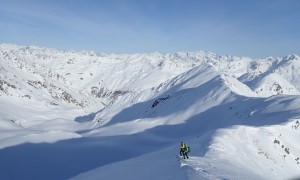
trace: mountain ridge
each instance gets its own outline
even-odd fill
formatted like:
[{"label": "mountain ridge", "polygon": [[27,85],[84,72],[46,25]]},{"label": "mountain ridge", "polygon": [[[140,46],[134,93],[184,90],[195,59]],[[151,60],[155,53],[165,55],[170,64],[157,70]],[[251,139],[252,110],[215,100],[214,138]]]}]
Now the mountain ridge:
[{"label": "mountain ridge", "polygon": [[[284,71],[290,72],[296,66],[300,66],[296,64],[300,58],[295,55],[287,56],[278,61],[278,58],[272,59],[273,63],[283,63],[283,67],[279,65],[267,71],[271,66],[268,62],[270,58],[265,59],[253,60],[249,58],[241,58],[233,56],[221,56],[210,52],[200,51],[193,53],[190,52],[186,53],[161,54],[157,53],[124,55],[98,55],[94,53],[89,53],[85,52],[82,56],[81,52],[77,53],[73,51],[59,51],[52,49],[11,45],[6,50],[6,45],[1,44],[1,48],[2,58],[7,60],[9,64],[13,65],[17,70],[25,68],[28,73],[41,74],[41,77],[32,77],[39,80],[31,80],[30,84],[34,87],[34,83],[41,87],[46,87],[43,81],[47,78],[55,79],[67,85],[89,93],[90,96],[92,91],[97,95],[102,97],[100,90],[107,92],[106,94],[113,94],[113,91],[120,91],[125,88],[124,92],[132,90],[131,87],[142,87],[141,83],[143,83],[142,79],[149,78],[155,78],[161,83],[189,69],[201,64],[211,63],[218,68],[221,73],[240,79],[248,85],[253,84],[253,78],[256,74],[264,72],[268,74],[275,71],[293,85],[299,91],[300,88],[298,84],[300,81],[297,74],[284,73]],[[120,77],[110,72],[120,72],[125,78],[129,78],[136,82],[136,86],[131,83],[121,86],[123,80],[116,81],[115,83],[111,83],[111,78],[116,79]],[[101,73],[95,68],[91,68],[88,66],[95,66],[106,72]],[[11,82],[5,82],[8,87],[17,87]],[[1,68],[4,72],[8,67],[1,64]],[[80,63],[87,64],[86,67],[81,67]],[[286,71],[285,64],[291,65]],[[155,75],[155,71],[159,71],[160,75]],[[111,65],[104,65],[109,60]],[[163,77],[161,71],[166,72]],[[2,84],[4,84],[4,78],[2,76]],[[140,65],[135,67],[137,61]],[[152,87],[149,85],[142,89]],[[249,89],[256,89],[254,86]],[[138,68],[138,73],[134,72]],[[18,76],[14,73],[13,77]],[[157,86],[156,83],[151,86]],[[126,67],[126,71],[122,70]],[[13,60],[17,62],[12,63]],[[64,61],[59,63],[57,61]],[[76,78],[69,77],[76,76]],[[110,62],[114,61],[117,63]]]},{"label": "mountain ridge", "polygon": [[[297,137],[299,137],[300,97],[299,88],[300,76],[296,70],[300,68],[299,57],[295,55],[290,55],[283,58],[267,58],[255,59],[231,56],[223,56],[204,51],[196,52],[165,54],[155,53],[151,54],[109,55],[91,52],[68,52],[44,48],[0,45],[0,153],[1,160],[0,167],[6,173],[0,173],[0,179],[20,179],[23,173],[30,179],[64,179],[68,178],[81,179],[117,179],[123,177],[130,179],[174,179],[244,179],[293,178],[298,176],[300,149]],[[176,159],[180,141],[185,141],[192,147],[191,160],[185,161]],[[34,156],[43,150],[44,154],[37,159]],[[30,163],[31,169],[23,164]]]}]

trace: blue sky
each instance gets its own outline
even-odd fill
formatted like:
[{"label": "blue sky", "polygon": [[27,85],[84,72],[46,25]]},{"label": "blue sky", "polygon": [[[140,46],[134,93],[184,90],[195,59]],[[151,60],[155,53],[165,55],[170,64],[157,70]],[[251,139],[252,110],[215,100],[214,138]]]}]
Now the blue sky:
[{"label": "blue sky", "polygon": [[137,53],[158,52],[165,53],[170,52],[206,50],[221,54],[227,54],[241,56],[247,56],[256,58],[270,56],[283,56],[291,54],[300,54],[300,1],[296,0],[106,0],[0,0],[0,43],[9,43],[23,45],[34,45],[54,48],[62,50],[89,50],[107,53]]}]

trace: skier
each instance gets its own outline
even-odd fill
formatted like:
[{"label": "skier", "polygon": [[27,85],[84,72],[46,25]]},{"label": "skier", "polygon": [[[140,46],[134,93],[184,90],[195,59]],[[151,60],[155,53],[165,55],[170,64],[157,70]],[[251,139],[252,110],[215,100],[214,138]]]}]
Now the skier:
[{"label": "skier", "polygon": [[180,152],[180,156],[183,156],[183,159],[189,159],[188,152],[189,154],[190,150],[189,146],[188,146],[183,142],[181,142]]}]

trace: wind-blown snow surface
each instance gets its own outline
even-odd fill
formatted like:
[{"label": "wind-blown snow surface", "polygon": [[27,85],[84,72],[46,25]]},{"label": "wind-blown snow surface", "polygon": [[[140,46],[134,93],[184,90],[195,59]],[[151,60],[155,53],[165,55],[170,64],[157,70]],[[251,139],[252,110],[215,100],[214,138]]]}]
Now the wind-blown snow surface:
[{"label": "wind-blown snow surface", "polygon": [[[88,52],[59,51],[52,49],[1,44],[0,52],[0,179],[167,179],[290,179],[300,177],[300,146],[299,142],[300,100],[299,92],[300,88],[300,57],[292,55],[281,58],[266,58],[253,60],[245,57],[222,56],[202,51],[193,53],[110,55]],[[187,142],[192,148],[190,160],[179,160],[177,156],[181,140]]]}]

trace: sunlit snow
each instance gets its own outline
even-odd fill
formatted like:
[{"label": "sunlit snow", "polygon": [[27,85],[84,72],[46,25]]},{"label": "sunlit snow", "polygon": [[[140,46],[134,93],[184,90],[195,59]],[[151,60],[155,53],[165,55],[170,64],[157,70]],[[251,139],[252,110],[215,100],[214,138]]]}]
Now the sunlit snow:
[{"label": "sunlit snow", "polygon": [[[300,56],[292,55],[281,58],[270,57],[258,59],[251,59],[246,57],[222,56],[206,51],[165,54],[156,53],[144,54],[105,54],[89,52],[60,51],[53,49],[0,44],[0,179],[126,179],[130,180],[177,179],[291,179],[300,178],[300,146],[299,142],[300,98]],[[190,159],[182,160],[178,158],[181,140],[191,146]]]}]

